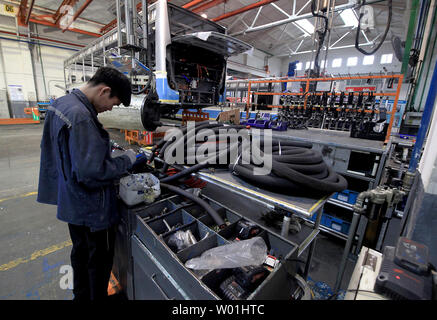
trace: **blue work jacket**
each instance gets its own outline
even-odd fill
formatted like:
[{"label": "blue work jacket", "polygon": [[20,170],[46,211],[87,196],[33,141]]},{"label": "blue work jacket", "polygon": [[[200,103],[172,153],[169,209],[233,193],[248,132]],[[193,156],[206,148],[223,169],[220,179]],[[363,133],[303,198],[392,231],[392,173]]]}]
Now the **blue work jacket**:
[{"label": "blue work jacket", "polygon": [[116,191],[114,182],[126,173],[132,165],[128,156],[124,155],[115,158],[111,157],[109,134],[98,120],[96,111],[88,99],[80,90],[76,90],[54,101],[46,115],[41,145],[41,158],[37,201],[43,203],[57,205],[57,219],[76,225],[83,225],[89,227],[92,232],[105,229],[118,222],[119,216],[117,209]]}]

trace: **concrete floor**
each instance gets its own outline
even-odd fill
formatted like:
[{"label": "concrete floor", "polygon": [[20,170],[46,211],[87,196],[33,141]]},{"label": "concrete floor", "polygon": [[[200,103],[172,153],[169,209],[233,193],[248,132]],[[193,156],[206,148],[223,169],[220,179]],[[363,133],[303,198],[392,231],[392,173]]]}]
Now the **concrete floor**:
[{"label": "concrete floor", "polygon": [[[0,210],[0,295],[0,300],[10,299],[19,300],[35,299],[48,300],[69,300],[73,297],[71,289],[62,289],[61,284],[66,277],[61,272],[63,266],[69,266],[71,245],[67,224],[56,219],[56,207],[35,202],[38,183],[40,152],[40,143],[43,125],[39,125],[20,125],[0,126]],[[334,284],[345,241],[321,234],[317,239],[317,243],[309,276],[312,284],[321,290],[329,293]],[[341,288],[347,287],[348,281],[353,268],[353,264],[348,264]],[[119,140],[122,135],[115,130],[109,130],[113,139],[122,144],[125,142]]]},{"label": "concrete floor", "polygon": [[36,194],[38,183],[40,148],[40,143],[42,132],[42,125],[12,125],[10,126],[0,126],[0,174],[2,183],[0,185],[0,241],[2,245],[0,249],[0,299],[61,299],[72,299],[72,290],[62,290],[59,284],[62,276],[60,272],[61,266],[68,265],[71,245],[66,224],[56,219],[56,207],[36,202]]}]

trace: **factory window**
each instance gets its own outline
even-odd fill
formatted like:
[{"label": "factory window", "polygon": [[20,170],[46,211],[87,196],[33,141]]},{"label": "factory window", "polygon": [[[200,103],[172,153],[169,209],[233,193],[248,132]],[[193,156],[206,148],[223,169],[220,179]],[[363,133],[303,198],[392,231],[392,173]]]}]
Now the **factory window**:
[{"label": "factory window", "polygon": [[296,64],[296,69],[297,71],[302,70],[302,68],[303,64],[300,62]]},{"label": "factory window", "polygon": [[335,58],[337,59],[333,59],[332,63],[332,67],[334,68],[341,67],[342,63],[342,58]]},{"label": "factory window", "polygon": [[363,60],[363,65],[372,65],[374,62],[374,55],[369,55],[371,56],[365,56]]},{"label": "factory window", "polygon": [[310,62],[311,61],[307,61],[305,67],[305,69],[309,69],[314,67],[314,61]]},{"label": "factory window", "polygon": [[392,63],[393,54],[383,54],[381,57],[380,63],[383,64],[388,64]]},{"label": "factory window", "polygon": [[358,57],[349,57],[347,60],[347,66],[356,66],[358,62]]},{"label": "factory window", "polygon": [[320,67],[323,68],[327,67],[327,61],[323,60],[321,60]]}]

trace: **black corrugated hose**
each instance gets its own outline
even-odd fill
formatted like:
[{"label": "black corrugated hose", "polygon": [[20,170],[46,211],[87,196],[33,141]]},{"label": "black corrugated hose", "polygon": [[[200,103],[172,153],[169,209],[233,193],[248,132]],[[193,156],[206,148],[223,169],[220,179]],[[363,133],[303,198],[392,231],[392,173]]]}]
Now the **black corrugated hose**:
[{"label": "black corrugated hose", "polygon": [[161,187],[186,198],[191,200],[203,208],[214,220],[218,225],[221,228],[225,227],[226,225],[224,221],[220,215],[218,214],[216,210],[211,207],[208,203],[199,197],[187,191],[175,186],[164,183],[160,183]]},{"label": "black corrugated hose", "polygon": [[[345,178],[338,174],[328,165],[324,161],[320,152],[301,145],[297,146],[294,142],[273,140],[272,145],[272,164],[271,173],[267,175],[254,175],[253,170],[257,167],[253,164],[242,164],[239,158],[236,164],[231,164],[229,167],[233,174],[237,175],[257,186],[285,194],[328,194],[341,191],[347,188],[347,182]],[[245,153],[245,150],[240,151]]]},{"label": "black corrugated hose", "polygon": [[[243,165],[241,157],[237,157],[237,162],[229,165],[231,172],[256,186],[285,194],[328,194],[341,191],[347,188],[347,182],[344,177],[338,174],[328,165],[324,161],[320,152],[313,149],[311,143],[295,141],[280,141],[277,139],[273,139],[272,144],[272,165],[271,172],[266,175],[255,175],[254,172],[256,165],[252,163]],[[187,128],[183,129],[184,138],[177,141],[171,140],[164,142],[162,141],[151,151],[165,161],[165,151],[171,152],[177,148],[180,144],[184,144],[185,151],[189,142],[186,136]],[[208,156],[209,161],[215,158],[215,163],[219,163],[219,158],[224,155],[228,156],[231,150],[238,148],[238,155],[254,150],[244,150],[245,147],[254,148],[252,144],[233,143],[226,148]],[[209,165],[204,161],[184,170],[173,176],[162,178],[161,182],[167,183],[178,180]],[[220,129],[228,128],[240,129],[245,127],[238,125],[226,126],[213,122],[206,121],[196,125],[196,133],[201,129],[211,129],[211,132],[218,133]],[[264,154],[261,149],[259,152],[258,163],[262,162]],[[211,136],[204,139],[214,142],[215,136]],[[256,152],[252,152],[252,157],[256,158]]]}]

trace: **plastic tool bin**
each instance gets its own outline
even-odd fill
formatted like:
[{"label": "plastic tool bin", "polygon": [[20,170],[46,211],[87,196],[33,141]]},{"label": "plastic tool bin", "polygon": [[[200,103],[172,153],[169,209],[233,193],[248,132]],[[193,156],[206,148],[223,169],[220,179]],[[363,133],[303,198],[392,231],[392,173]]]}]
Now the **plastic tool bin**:
[{"label": "plastic tool bin", "polygon": [[[323,213],[321,219],[320,224],[335,231],[348,235],[349,230],[351,223],[343,220],[337,217],[332,216],[325,213]],[[316,218],[316,216],[314,216],[310,219],[315,222]]]},{"label": "plastic tool bin", "polygon": [[355,204],[357,198],[359,193],[351,190],[347,190],[347,189],[340,192],[336,192],[332,197],[334,199],[345,202],[351,204]]},{"label": "plastic tool bin", "polygon": [[[126,206],[123,210],[122,219],[126,222],[125,233],[117,235],[116,256],[123,250],[127,251],[120,256],[129,257],[125,270],[119,267],[120,261],[115,261],[114,268],[125,281],[128,299],[225,299],[219,286],[229,277],[233,269],[195,270],[187,268],[185,264],[189,259],[197,257],[209,249],[228,244],[235,240],[238,231],[236,227],[239,221],[249,220],[211,200],[205,199],[222,217],[226,223],[226,227],[219,229],[212,218],[201,208],[194,204],[185,202],[178,195],[155,202],[150,205],[142,205],[130,208]],[[260,230],[256,235],[263,239],[267,246],[269,253],[273,253],[280,262],[274,269],[267,272],[267,277],[244,298],[248,300],[259,299],[289,299],[292,285],[289,281],[290,264],[296,263],[288,261],[297,258],[297,245],[258,226]],[[169,244],[169,240],[178,232],[190,231],[195,240],[192,244],[186,247],[179,249]],[[124,246],[119,243],[124,240]]]}]

